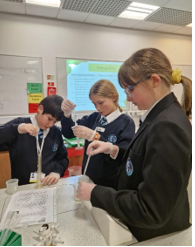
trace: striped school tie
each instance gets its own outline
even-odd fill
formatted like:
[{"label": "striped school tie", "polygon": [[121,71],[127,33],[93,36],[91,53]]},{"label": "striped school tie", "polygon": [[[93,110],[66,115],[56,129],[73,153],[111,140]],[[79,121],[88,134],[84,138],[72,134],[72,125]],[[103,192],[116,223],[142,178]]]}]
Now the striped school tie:
[{"label": "striped school tie", "polygon": [[106,116],[105,118],[104,116],[101,120],[101,126],[105,126],[107,122]]},{"label": "striped school tie", "polygon": [[39,146],[41,147],[43,136],[43,130],[41,128],[38,133]]}]

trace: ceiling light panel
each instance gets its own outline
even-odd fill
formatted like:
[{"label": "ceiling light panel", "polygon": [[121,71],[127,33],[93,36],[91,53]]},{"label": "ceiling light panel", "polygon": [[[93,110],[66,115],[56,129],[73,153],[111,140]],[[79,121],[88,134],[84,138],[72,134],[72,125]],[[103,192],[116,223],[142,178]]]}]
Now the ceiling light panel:
[{"label": "ceiling light panel", "polygon": [[144,4],[139,3],[135,2],[133,2],[129,5],[132,7],[134,7],[144,10],[149,10],[153,12],[154,11],[158,9],[159,7],[159,6]]},{"label": "ceiling light panel", "polygon": [[63,9],[77,11],[89,13],[93,14],[111,16],[116,17],[128,7],[131,2],[127,0],[63,0],[61,7]]},{"label": "ceiling light panel", "polygon": [[192,12],[188,11],[175,10],[175,9],[164,8],[162,7],[149,15],[149,16],[144,19],[146,21],[148,21],[160,23],[172,25],[185,26],[191,23],[192,23]]},{"label": "ceiling light panel", "polygon": [[59,0],[26,0],[26,3],[29,4],[40,5],[45,6],[56,7],[60,7],[60,5],[61,1]]},{"label": "ceiling light panel", "polygon": [[[135,7],[131,7],[131,6],[126,9],[130,11],[140,12],[140,9]],[[141,12],[142,12],[150,14],[151,12],[151,10],[143,9],[145,10],[141,10]]]},{"label": "ceiling light panel", "polygon": [[123,12],[117,17],[126,18],[140,20],[142,20],[148,16],[148,13],[138,12],[129,11],[125,11]]},{"label": "ceiling light panel", "polygon": [[146,4],[136,3],[138,2],[132,2],[127,9],[118,16],[119,17],[133,19],[143,20],[144,19],[153,12],[160,8],[159,6],[150,5]]},{"label": "ceiling light panel", "polygon": [[192,23],[191,23],[186,26],[187,27],[191,27],[192,29]]},{"label": "ceiling light panel", "polygon": [[117,0],[98,0],[96,5],[92,13],[100,15],[103,15],[116,17],[128,7],[130,3],[129,1]]},{"label": "ceiling light panel", "polygon": [[21,3],[25,3],[25,0],[3,0],[5,1],[12,2]]}]

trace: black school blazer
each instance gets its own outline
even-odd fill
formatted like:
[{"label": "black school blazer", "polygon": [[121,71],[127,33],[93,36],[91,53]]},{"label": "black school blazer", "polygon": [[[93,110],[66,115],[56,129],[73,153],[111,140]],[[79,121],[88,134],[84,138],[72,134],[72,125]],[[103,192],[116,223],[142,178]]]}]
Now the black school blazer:
[{"label": "black school blazer", "polygon": [[101,186],[97,186],[93,189],[91,199],[92,205],[106,210],[110,214],[118,218],[124,222],[135,237],[140,241],[146,240],[154,237],[185,229],[190,226],[189,219],[189,206],[187,188],[191,170],[192,140],[191,125],[189,121],[173,93],[170,93],[155,105],[146,118],[137,132],[129,147],[126,151],[120,149],[118,157],[114,162],[122,163],[118,179],[117,191]]}]

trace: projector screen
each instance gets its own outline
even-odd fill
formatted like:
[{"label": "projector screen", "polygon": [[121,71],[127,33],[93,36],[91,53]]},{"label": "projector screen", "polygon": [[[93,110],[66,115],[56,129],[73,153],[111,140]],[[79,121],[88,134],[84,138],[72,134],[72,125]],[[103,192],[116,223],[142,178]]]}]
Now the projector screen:
[{"label": "projector screen", "polygon": [[[126,94],[124,93],[124,89],[121,88],[118,82],[118,71],[123,62],[98,61],[86,60],[75,60],[69,59],[57,58],[57,63],[58,83],[63,84],[61,83],[66,83],[66,92],[64,92],[68,99],[69,99],[76,104],[75,111],[94,111],[96,110],[94,106],[89,98],[89,91],[93,84],[99,80],[104,79],[110,80],[115,86],[118,92],[119,96],[119,105],[124,109],[126,109]],[[66,75],[63,75],[63,71],[66,71]],[[62,95],[62,92],[59,93]]]}]

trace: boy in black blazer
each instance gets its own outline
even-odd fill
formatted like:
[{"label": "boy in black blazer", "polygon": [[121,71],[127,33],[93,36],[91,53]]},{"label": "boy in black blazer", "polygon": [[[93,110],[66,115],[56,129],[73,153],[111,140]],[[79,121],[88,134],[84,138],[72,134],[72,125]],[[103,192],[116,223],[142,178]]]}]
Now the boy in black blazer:
[{"label": "boy in black blazer", "polygon": [[[45,185],[55,184],[64,173],[68,166],[67,150],[64,145],[60,129],[53,124],[62,119],[63,113],[61,109],[62,97],[57,95],[53,95],[45,98],[39,104],[36,115],[24,118],[20,117],[10,121],[4,125],[0,127],[0,144],[4,143],[8,146],[11,164],[11,174],[12,178],[19,178],[19,185],[29,184],[30,174],[37,171],[37,150],[42,150],[42,171],[46,177],[42,179],[42,183]],[[38,142],[39,136],[42,141],[41,143]],[[40,129],[39,135],[37,135]]]}]

